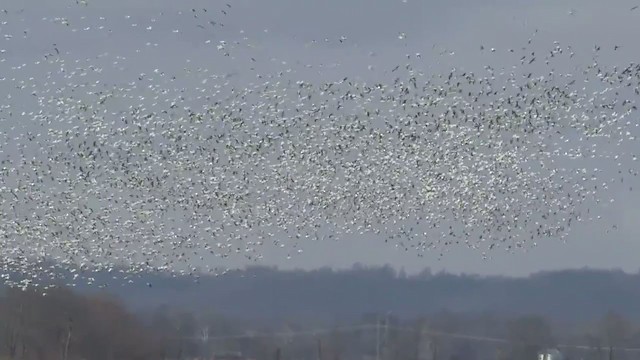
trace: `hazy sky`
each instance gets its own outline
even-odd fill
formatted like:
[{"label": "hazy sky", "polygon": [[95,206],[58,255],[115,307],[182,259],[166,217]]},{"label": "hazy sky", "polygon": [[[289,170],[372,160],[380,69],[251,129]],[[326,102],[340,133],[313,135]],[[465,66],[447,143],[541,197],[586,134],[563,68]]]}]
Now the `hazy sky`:
[{"label": "hazy sky", "polygon": [[[69,59],[93,58],[104,53],[127,57],[122,62],[125,71],[108,75],[111,81],[120,75],[122,79],[158,68],[168,73],[182,73],[185,67],[205,67],[218,74],[233,74],[231,79],[238,82],[255,81],[255,74],[291,68],[297,77],[317,81],[332,81],[344,76],[374,81],[405,60],[405,54],[422,53],[421,68],[425,72],[447,71],[453,67],[479,69],[488,64],[496,68],[514,63],[506,49],[523,47],[537,29],[532,49],[550,50],[556,40],[575,49],[577,66],[591,63],[592,48],[597,44],[605,48],[599,62],[624,66],[639,58],[640,10],[630,11],[635,1],[576,0],[572,1],[476,0],[431,1],[427,0],[269,0],[229,0],[230,8],[220,1],[114,0],[88,0],[87,6],[76,5],[74,1],[28,1],[4,1],[0,7],[7,7],[7,14],[0,13],[0,41],[0,60],[0,76],[42,76],[38,69],[16,70],[11,67],[28,64],[57,48]],[[279,249],[267,249],[263,264],[307,268],[324,266],[349,267],[357,262],[364,264],[389,264],[413,272],[428,267],[456,272],[519,275],[542,270],[579,267],[618,268],[634,272],[639,270],[640,234],[638,194],[620,191],[618,201],[606,209],[608,226],[615,220],[618,230],[609,234],[601,224],[577,224],[566,243],[541,239],[537,247],[520,253],[493,252],[490,259],[484,260],[478,252],[464,248],[450,248],[441,258],[439,252],[427,253],[422,258],[389,245],[364,239],[348,239],[338,242],[309,243],[304,246],[304,253],[288,261]],[[231,57],[211,56],[211,51],[221,41],[229,42]],[[0,99],[13,90],[0,81]],[[497,49],[496,53],[478,51],[481,46]],[[209,18],[215,18],[225,26],[208,24]],[[68,18],[69,26],[58,24],[61,18]],[[615,53],[612,48],[615,44],[622,47]],[[192,9],[197,9],[198,18],[194,18]]]}]

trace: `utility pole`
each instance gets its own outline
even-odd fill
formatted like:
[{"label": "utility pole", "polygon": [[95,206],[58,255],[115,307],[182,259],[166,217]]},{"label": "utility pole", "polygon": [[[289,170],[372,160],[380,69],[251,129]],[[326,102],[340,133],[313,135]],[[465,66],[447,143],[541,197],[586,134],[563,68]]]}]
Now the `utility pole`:
[{"label": "utility pole", "polygon": [[201,330],[201,336],[202,346],[201,355],[206,356],[210,356],[209,351],[208,341],[209,339],[209,327],[207,326]]},{"label": "utility pole", "polygon": [[385,319],[385,323],[384,344],[384,350],[383,357],[385,360],[388,358],[389,348],[389,322],[390,312],[387,312]]},{"label": "utility pole", "polygon": [[69,348],[72,335],[73,321],[70,315],[68,318],[68,325],[67,332],[62,355],[62,360],[67,360],[68,358]]},{"label": "utility pole", "polygon": [[322,360],[322,340],[320,339],[318,339],[318,360]]},{"label": "utility pole", "polygon": [[380,360],[380,322],[379,315],[376,319],[376,360]]}]

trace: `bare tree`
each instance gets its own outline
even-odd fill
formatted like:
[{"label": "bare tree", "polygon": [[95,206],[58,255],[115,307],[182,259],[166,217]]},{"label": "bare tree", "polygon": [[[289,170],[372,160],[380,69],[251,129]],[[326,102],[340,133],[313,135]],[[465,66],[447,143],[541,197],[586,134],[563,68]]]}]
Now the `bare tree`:
[{"label": "bare tree", "polygon": [[552,346],[554,342],[552,334],[551,327],[543,317],[537,316],[523,316],[509,322],[507,328],[509,335],[511,357],[517,359],[535,359],[539,351],[545,348]]},{"label": "bare tree", "polygon": [[109,299],[92,298],[84,297],[63,289],[49,290],[46,297],[34,290],[22,291],[14,291],[9,289],[0,303],[0,326],[4,326],[4,354],[0,353],[0,359],[5,355],[10,359],[33,360],[47,360],[52,359],[73,360],[82,358],[96,360],[123,359],[157,359],[159,354],[158,347],[136,318],[127,312],[122,305]]},{"label": "bare tree", "polygon": [[591,350],[589,356],[591,360],[599,360],[603,359],[603,348],[602,339],[597,335],[591,334],[587,334],[585,337],[587,344]]},{"label": "bare tree", "polygon": [[72,336],[73,324],[73,320],[71,316],[68,317],[68,322],[66,334],[64,341],[64,345],[62,355],[62,360],[68,360],[69,354],[69,350]]},{"label": "bare tree", "polygon": [[632,328],[630,323],[621,316],[613,312],[608,312],[601,320],[599,324],[599,332],[602,339],[603,340],[608,352],[607,357],[610,360],[614,360],[614,352],[616,347],[624,346],[631,334]]}]

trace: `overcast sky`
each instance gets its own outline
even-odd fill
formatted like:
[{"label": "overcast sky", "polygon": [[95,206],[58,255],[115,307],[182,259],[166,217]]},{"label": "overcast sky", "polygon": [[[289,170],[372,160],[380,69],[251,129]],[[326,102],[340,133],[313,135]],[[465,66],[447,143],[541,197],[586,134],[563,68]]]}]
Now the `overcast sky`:
[{"label": "overcast sky", "polygon": [[[291,69],[297,77],[314,81],[333,81],[345,76],[374,81],[404,61],[406,54],[422,53],[423,60],[416,67],[428,72],[448,71],[451,67],[479,69],[488,64],[496,68],[514,64],[506,49],[523,47],[537,30],[532,48],[547,51],[558,41],[575,49],[577,59],[572,65],[583,66],[591,62],[592,49],[597,43],[606,49],[601,56],[602,62],[624,66],[639,58],[640,10],[631,11],[635,1],[575,0],[571,1],[479,0],[322,0],[229,0],[230,8],[220,1],[116,0],[87,0],[86,7],[71,1],[50,0],[16,1],[10,0],[0,3],[8,12],[0,14],[0,60],[0,77],[41,76],[46,71],[31,64],[56,48],[68,59],[92,59],[111,63],[115,56],[127,57],[121,62],[126,71],[108,73],[109,80],[123,79],[158,68],[168,73],[183,74],[185,67],[210,69],[211,73],[228,74],[239,83],[254,81],[256,74]],[[493,252],[489,259],[484,259],[477,251],[453,247],[443,254],[435,251],[421,257],[386,244],[358,238],[305,244],[303,254],[287,261],[281,250],[267,247],[263,264],[307,268],[326,266],[351,267],[355,262],[371,265],[389,264],[413,273],[429,266],[434,270],[487,274],[522,275],[537,271],[576,267],[621,268],[635,273],[639,268],[640,240],[640,213],[637,194],[619,190],[617,202],[605,210],[607,225],[615,221],[619,230],[608,233],[602,224],[578,224],[565,243],[549,240],[540,241],[536,247],[520,253]],[[231,56],[226,57],[212,50],[221,41],[227,41]],[[12,91],[7,82],[0,82],[0,98]],[[481,46],[497,49],[496,53],[478,51]],[[107,61],[94,58],[108,52]],[[6,122],[0,122],[5,132],[10,125]],[[17,108],[21,103],[14,99],[12,105]],[[59,24],[65,17],[70,25]],[[617,52],[612,50],[614,45],[622,46]],[[26,69],[13,69],[27,63]],[[198,85],[197,76],[189,79]]]}]

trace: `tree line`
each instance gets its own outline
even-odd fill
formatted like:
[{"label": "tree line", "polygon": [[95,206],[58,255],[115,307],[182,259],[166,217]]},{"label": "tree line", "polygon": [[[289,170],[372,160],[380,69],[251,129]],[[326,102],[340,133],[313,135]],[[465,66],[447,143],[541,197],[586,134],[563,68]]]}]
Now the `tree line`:
[{"label": "tree line", "polygon": [[85,294],[66,288],[56,288],[44,294],[37,290],[6,289],[0,299],[0,359],[55,360],[204,359],[220,353],[240,353],[246,358],[261,360],[349,360],[353,359],[392,360],[509,360],[536,359],[539,351],[549,348],[558,348],[570,359],[601,360],[621,360],[638,358],[640,352],[629,348],[640,347],[640,326],[628,318],[612,311],[588,321],[569,323],[538,315],[512,315],[496,312],[472,313],[440,311],[415,317],[404,317],[389,313],[364,313],[355,321],[335,322],[330,326],[324,321],[292,317],[285,319],[233,319],[209,309],[196,312],[169,305],[160,306],[145,312],[134,312],[118,299],[105,292]]},{"label": "tree line", "polygon": [[634,321],[640,321],[640,273],[587,269],[547,272],[519,278],[433,273],[427,270],[420,274],[405,274],[388,267],[376,268],[355,266],[348,270],[321,269],[309,271],[285,271],[272,268],[256,267],[241,271],[232,271],[223,276],[200,277],[196,283],[193,278],[164,276],[160,274],[143,274],[137,282],[141,284],[152,283],[152,289],[145,286],[124,286],[111,279],[112,274],[96,275],[96,283],[106,282],[110,292],[119,296],[129,307],[144,310],[167,303],[196,312],[206,308],[213,308],[230,317],[251,319],[262,318],[279,319],[284,317],[329,319],[328,324],[335,319],[355,321],[360,314],[368,312],[391,312],[406,319],[447,309],[454,312],[477,312],[491,311],[514,317],[528,313],[536,313],[558,321],[579,322],[602,316],[610,309],[622,313]]},{"label": "tree line", "polygon": [[24,291],[14,288],[4,289],[4,293],[0,300],[0,329],[1,333],[0,354],[5,359],[59,359],[63,360],[80,359],[112,360],[119,359],[157,359],[159,355],[159,344],[155,337],[134,314],[128,312],[120,301],[106,294],[88,296],[80,295],[64,288],[49,289],[45,296],[41,291],[33,290]]}]

